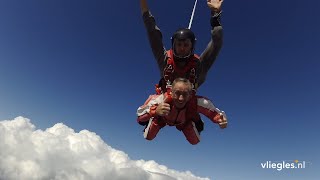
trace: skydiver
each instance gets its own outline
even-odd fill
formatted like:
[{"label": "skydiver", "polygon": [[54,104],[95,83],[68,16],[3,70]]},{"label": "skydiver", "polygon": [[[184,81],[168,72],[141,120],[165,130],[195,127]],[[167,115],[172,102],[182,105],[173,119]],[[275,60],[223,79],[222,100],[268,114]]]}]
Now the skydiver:
[{"label": "skydiver", "polygon": [[183,78],[176,78],[172,84],[172,90],[170,94],[166,94],[151,95],[144,105],[138,108],[137,112],[138,120],[137,118],[138,123],[148,123],[144,131],[144,137],[148,140],[153,140],[156,136],[160,129],[167,125],[174,126],[179,130],[183,132],[186,138],[190,144],[194,145],[200,142],[200,134],[193,120],[194,116],[197,116],[197,113],[200,113],[208,117],[212,122],[220,124],[219,125],[222,129],[227,127],[227,119],[225,113],[214,106],[209,100],[205,98],[200,96],[196,96],[197,100],[197,111],[190,111],[188,104],[192,96],[192,86],[191,82],[187,79]]},{"label": "skydiver", "polygon": [[[196,38],[194,34],[190,29],[184,28],[179,29],[171,36],[171,49],[167,51],[162,42],[162,33],[156,24],[155,20],[150,11],[147,4],[147,0],[140,0],[141,11],[145,27],[146,27],[148,37],[152,50],[154,56],[157,62],[160,71],[162,92],[166,90],[166,84],[171,82],[177,77],[183,77],[189,79],[194,86],[195,89],[202,85],[206,78],[207,73],[216,59],[222,46],[223,36],[223,31],[220,19],[222,11],[221,8],[223,0],[207,0],[207,5],[211,11],[211,15],[210,23],[212,28],[211,33],[211,39],[206,48],[200,56],[200,57],[194,54],[195,48]],[[175,69],[173,72],[171,68]]]},{"label": "skydiver", "polygon": [[[156,89],[158,93],[169,93],[173,80],[179,77],[187,78],[192,83],[193,89],[193,95],[190,101],[189,105],[194,107],[189,109],[196,109],[196,105],[197,99],[195,98],[195,94],[198,87],[202,85],[206,78],[207,73],[216,59],[222,46],[223,36],[222,26],[220,20],[222,11],[221,8],[223,0],[207,0],[207,5],[211,12],[210,24],[212,29],[211,32],[211,39],[206,48],[200,56],[194,55],[196,40],[194,33],[190,29],[184,28],[179,29],[171,36],[171,49],[167,51],[162,42],[162,33],[156,24],[155,20],[150,11],[147,4],[147,0],[140,0],[141,11],[144,23],[153,54],[157,62],[160,72],[161,79],[160,77],[159,85]],[[201,119],[199,113],[193,119],[200,133],[203,129],[203,122]]]}]

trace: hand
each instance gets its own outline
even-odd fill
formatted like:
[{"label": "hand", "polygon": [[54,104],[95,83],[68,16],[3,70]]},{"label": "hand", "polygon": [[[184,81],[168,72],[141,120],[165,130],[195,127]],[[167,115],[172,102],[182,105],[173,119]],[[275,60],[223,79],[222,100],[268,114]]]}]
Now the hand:
[{"label": "hand", "polygon": [[143,14],[149,10],[147,2],[147,0],[140,0],[140,6],[142,15]]},{"label": "hand", "polygon": [[160,103],[156,109],[156,114],[159,116],[165,116],[169,114],[170,110],[170,104],[166,103],[161,103],[161,105]]},{"label": "hand", "polygon": [[227,127],[227,119],[226,115],[224,111],[220,111],[222,112],[218,114],[215,118],[216,119],[218,124],[219,124],[220,128],[223,129]]},{"label": "hand", "polygon": [[223,2],[223,0],[207,0],[207,4],[208,6],[211,10],[211,11],[215,12],[219,12],[221,11],[221,7]]},{"label": "hand", "polygon": [[223,122],[218,123],[221,129],[223,129],[227,127],[227,121]]}]

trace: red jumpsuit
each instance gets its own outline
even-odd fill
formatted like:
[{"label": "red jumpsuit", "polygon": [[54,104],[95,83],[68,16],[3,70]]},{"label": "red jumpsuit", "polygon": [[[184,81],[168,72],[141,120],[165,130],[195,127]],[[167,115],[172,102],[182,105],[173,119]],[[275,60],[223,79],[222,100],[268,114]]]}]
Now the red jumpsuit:
[{"label": "red jumpsuit", "polygon": [[193,120],[198,117],[198,113],[202,114],[209,118],[212,122],[217,123],[219,119],[223,118],[226,122],[226,117],[224,112],[215,107],[211,101],[204,97],[197,96],[197,105],[196,110],[191,110],[187,109],[191,106],[186,105],[184,109],[178,109],[170,102],[166,102],[171,105],[170,113],[166,116],[159,116],[154,112],[159,104],[164,102],[166,94],[161,94],[159,95],[150,95],[148,99],[143,106],[139,107],[137,111],[138,123],[142,124],[148,122],[148,124],[144,132],[144,137],[148,140],[154,139],[161,128],[167,125],[172,126],[176,126],[177,129],[183,132],[185,136],[189,143],[194,145],[200,142],[200,136],[198,131]]}]

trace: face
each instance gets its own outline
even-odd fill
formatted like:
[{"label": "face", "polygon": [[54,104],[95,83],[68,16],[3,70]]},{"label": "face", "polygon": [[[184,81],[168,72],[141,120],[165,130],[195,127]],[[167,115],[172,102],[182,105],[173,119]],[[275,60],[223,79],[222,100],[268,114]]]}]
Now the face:
[{"label": "face", "polygon": [[187,102],[190,100],[191,96],[191,92],[190,88],[187,83],[181,82],[177,82],[172,89],[172,96],[173,104],[179,109],[184,108]]},{"label": "face", "polygon": [[189,55],[192,49],[192,43],[190,39],[185,39],[187,40],[176,40],[174,43],[174,45],[175,51],[177,55],[182,57],[187,56]]}]

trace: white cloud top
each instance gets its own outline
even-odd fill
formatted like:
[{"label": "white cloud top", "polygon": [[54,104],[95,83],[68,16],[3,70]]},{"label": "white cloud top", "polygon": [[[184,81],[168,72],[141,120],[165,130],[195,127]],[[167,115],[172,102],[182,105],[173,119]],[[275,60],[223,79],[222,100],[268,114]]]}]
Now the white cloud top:
[{"label": "white cloud top", "polygon": [[106,144],[99,136],[94,133],[87,130],[83,130],[78,133],[60,122],[52,127],[45,130],[37,130],[28,118],[18,117],[13,120],[8,120],[0,121],[0,179],[13,180],[19,179],[32,180],[115,180],[208,180],[208,178],[195,177],[190,171],[182,172],[166,168],[166,166],[157,164],[155,161],[136,160],[131,160],[126,153],[115,149]]}]

